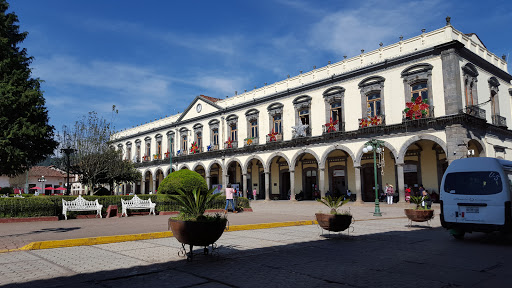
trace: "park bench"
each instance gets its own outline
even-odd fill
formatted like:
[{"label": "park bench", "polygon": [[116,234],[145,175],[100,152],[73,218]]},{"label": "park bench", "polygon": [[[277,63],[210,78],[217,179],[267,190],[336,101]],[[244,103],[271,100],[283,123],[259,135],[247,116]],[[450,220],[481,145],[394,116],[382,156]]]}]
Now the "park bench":
[{"label": "park bench", "polygon": [[128,209],[150,209],[150,214],[156,215],[155,212],[156,203],[152,203],[151,199],[145,200],[140,199],[136,194],[132,199],[128,200],[121,199],[122,205],[122,211],[121,218],[124,214],[127,218],[128,217],[127,212]]},{"label": "park bench", "polygon": [[97,216],[98,214],[101,219],[102,217],[101,212],[103,205],[100,205],[97,199],[94,201],[90,201],[86,200],[79,195],[76,199],[71,201],[67,201],[63,199],[63,208],[62,213],[67,221],[67,212],[70,211],[97,211]]}]

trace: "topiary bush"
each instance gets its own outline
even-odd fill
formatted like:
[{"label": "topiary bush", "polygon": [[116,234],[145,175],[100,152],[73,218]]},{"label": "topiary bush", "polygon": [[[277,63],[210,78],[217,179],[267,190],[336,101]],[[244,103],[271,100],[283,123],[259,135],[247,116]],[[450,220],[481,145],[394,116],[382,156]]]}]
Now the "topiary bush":
[{"label": "topiary bush", "polygon": [[208,188],[205,179],[199,174],[197,172],[185,169],[170,173],[159,185],[157,193],[160,194],[177,194],[177,191],[180,189],[187,193],[191,194],[193,190],[198,189],[201,191],[201,194],[205,194],[208,190]]}]

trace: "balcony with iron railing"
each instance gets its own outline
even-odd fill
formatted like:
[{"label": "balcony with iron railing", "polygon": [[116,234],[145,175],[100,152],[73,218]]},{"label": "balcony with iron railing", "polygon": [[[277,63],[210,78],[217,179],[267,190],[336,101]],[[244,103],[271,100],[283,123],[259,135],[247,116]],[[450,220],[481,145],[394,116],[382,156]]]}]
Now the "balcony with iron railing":
[{"label": "balcony with iron railing", "polygon": [[219,145],[211,144],[206,147],[206,151],[214,151],[219,150]]},{"label": "balcony with iron railing", "polygon": [[498,115],[492,115],[492,124],[496,126],[503,127],[507,127],[506,120],[506,118],[502,116]]},{"label": "balcony with iron railing", "polygon": [[150,160],[150,156],[149,155],[145,155],[142,157],[142,161],[145,162],[151,161]]},{"label": "balcony with iron railing", "polygon": [[224,145],[224,149],[231,149],[238,148],[238,141],[232,141],[230,142],[225,142]]},{"label": "balcony with iron railing", "polygon": [[381,126],[385,126],[385,116],[383,115],[377,115],[377,116],[362,118],[359,119],[359,127],[360,129],[363,128]]},{"label": "balcony with iron railing", "polygon": [[345,123],[343,122],[339,122],[334,125],[332,125],[329,123],[322,125],[322,133],[325,134],[337,132],[342,131],[344,131]]},{"label": "balcony with iron railing", "polygon": [[161,160],[162,159],[162,155],[160,154],[153,154],[153,160]]},{"label": "balcony with iron railing", "polygon": [[486,111],[483,109],[475,105],[469,105],[471,106],[467,106],[460,112],[485,120],[486,118]]},{"label": "balcony with iron railing", "polygon": [[259,143],[259,137],[250,137],[245,139],[244,140],[244,147],[249,146],[258,145]]}]

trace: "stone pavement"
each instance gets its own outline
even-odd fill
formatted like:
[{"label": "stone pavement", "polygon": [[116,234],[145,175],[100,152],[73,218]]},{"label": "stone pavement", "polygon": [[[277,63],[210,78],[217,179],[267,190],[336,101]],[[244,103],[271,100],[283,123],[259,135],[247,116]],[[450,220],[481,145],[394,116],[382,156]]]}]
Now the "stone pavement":
[{"label": "stone pavement", "polygon": [[[49,222],[36,222],[4,223],[0,224],[0,251],[17,249],[36,241],[58,240],[120,235],[126,235],[167,231],[167,221],[169,216],[138,216],[118,218],[98,219],[74,219]],[[328,208],[322,204],[315,201],[251,201],[251,206],[255,212],[240,213],[236,214],[229,213],[228,218],[230,225],[238,225],[307,220],[314,220],[316,212],[329,212]],[[349,203],[342,210],[350,210],[356,220],[373,219],[374,204],[370,203],[363,204]],[[403,209],[412,205],[388,205],[381,202],[381,210],[384,217],[404,217]],[[435,209],[440,208],[436,205]]]},{"label": "stone pavement", "polygon": [[[388,218],[356,221],[349,233],[331,234],[324,233],[317,225],[300,226],[244,231],[225,232],[218,242],[218,255],[197,255],[190,263],[178,256],[180,245],[175,238],[166,238],[89,246],[0,253],[0,286],[5,287],[179,287],[508,287],[512,278],[511,274],[512,240],[493,234],[471,234],[463,242],[452,239],[448,232],[439,227],[439,217],[431,223],[433,228],[424,225],[408,227],[405,218]],[[202,248],[195,251],[201,254]]]},{"label": "stone pavement", "polygon": [[[456,241],[440,226],[438,214],[431,224],[432,228],[425,225],[407,226],[408,222],[403,216],[403,205],[382,206],[383,218],[372,217],[373,205],[349,205],[356,220],[348,232],[337,234],[328,234],[316,225],[297,226],[267,229],[225,232],[217,243],[218,255],[197,255],[190,263],[178,255],[181,245],[172,237],[166,238],[86,246],[0,253],[0,287],[149,287],[153,286],[178,287],[506,287],[512,280],[511,270],[512,248],[512,239],[495,234],[476,233],[467,236],[464,241]],[[302,220],[312,219],[312,214],[325,209],[313,202],[283,203],[285,202],[258,202],[253,205],[256,212],[228,215],[230,222],[266,219],[272,222],[294,215]],[[76,221],[76,231],[104,222],[100,219],[90,219],[78,226],[79,220],[59,221],[60,225]],[[125,220],[151,219],[155,221],[157,217],[130,217]],[[203,249],[195,249],[200,254]]]}]

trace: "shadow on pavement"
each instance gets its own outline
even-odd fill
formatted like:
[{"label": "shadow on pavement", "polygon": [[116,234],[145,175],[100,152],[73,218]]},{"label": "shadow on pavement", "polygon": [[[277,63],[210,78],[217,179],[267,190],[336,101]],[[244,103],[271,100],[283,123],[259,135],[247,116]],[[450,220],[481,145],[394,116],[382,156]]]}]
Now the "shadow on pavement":
[{"label": "shadow on pavement", "polygon": [[51,233],[63,233],[67,232],[81,229],[81,227],[72,227],[62,228],[58,227],[60,228],[45,228],[25,233],[14,234],[6,235],[1,235],[0,238],[3,238],[15,236],[34,235],[34,234]]},{"label": "shadow on pavement", "polygon": [[[479,234],[468,235],[468,239],[463,241],[454,240],[444,228],[430,228],[350,236],[346,234],[329,234],[328,239],[319,236],[314,240],[254,249],[244,247],[244,236],[230,238],[231,242],[239,243],[219,247],[219,257],[209,256],[197,256],[191,263],[185,260],[171,261],[165,263],[69,276],[10,285],[4,287],[156,287],[160,286],[169,287],[392,287],[495,287],[507,285],[510,281],[512,250],[510,240],[503,240],[506,245],[493,235],[483,236]],[[285,230],[268,231],[281,235]]]}]

